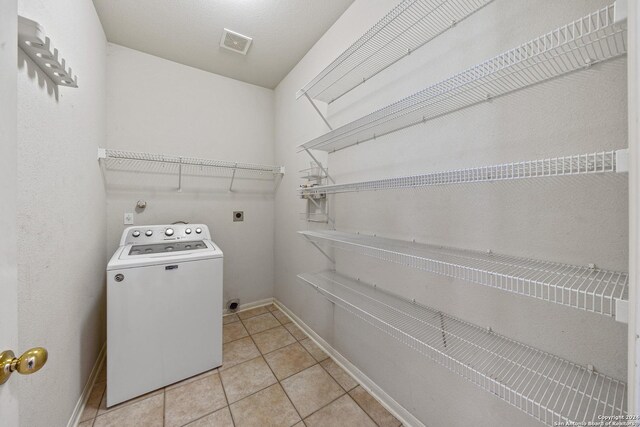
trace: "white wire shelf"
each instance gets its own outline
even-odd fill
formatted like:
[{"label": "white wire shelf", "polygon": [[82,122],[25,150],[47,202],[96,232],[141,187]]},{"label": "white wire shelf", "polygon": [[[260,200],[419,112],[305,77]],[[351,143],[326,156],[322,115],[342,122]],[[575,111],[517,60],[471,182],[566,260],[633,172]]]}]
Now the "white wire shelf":
[{"label": "white wire shelf", "polygon": [[333,61],[316,77],[297,93],[297,98],[306,94],[312,98],[330,103],[347,93],[454,26],[489,3],[494,0],[404,0]]},{"label": "white wire shelf", "polygon": [[100,148],[98,151],[98,158],[113,162],[129,161],[134,162],[147,162],[162,163],[178,165],[185,165],[223,169],[279,175],[284,174],[284,167],[278,166],[236,162],[206,159],[182,156],[169,155],[128,151]]},{"label": "white wire shelf", "polygon": [[421,187],[430,186],[486,182],[519,179],[562,176],[586,174],[600,174],[610,172],[628,172],[628,149],[621,149],[612,151],[607,151],[518,162],[487,166],[438,172],[416,175],[340,184],[324,185],[306,187],[299,190],[300,196],[309,196],[364,191]]},{"label": "white wire shelf", "polygon": [[626,53],[626,21],[615,22],[615,4],[604,8],[506,52],[427,88],[417,93],[325,134],[301,145],[300,149],[315,149],[331,152],[383,136],[392,132],[427,121],[476,104],[573,71],[579,70]]},{"label": "white wire shelf", "polygon": [[617,318],[621,321],[626,321],[621,313],[616,317],[617,311],[625,311],[628,300],[628,273],[611,271],[585,266],[578,266],[497,254],[493,253],[460,249],[331,230],[299,231],[299,233],[314,243],[325,242],[334,248],[351,251],[385,261],[409,266],[417,269],[482,285],[521,295]]},{"label": "white wire shelf", "polygon": [[[270,179],[283,176],[285,171],[283,166],[266,165],[249,163],[235,162],[169,155],[98,148],[98,160],[103,162],[106,169],[120,171],[158,173],[175,173],[178,177],[178,191],[182,191],[182,179],[185,174],[206,176],[216,172],[212,175],[228,175],[231,179],[228,191],[233,191],[233,183],[238,175],[247,175],[252,179],[260,179],[264,176]],[[161,170],[156,166],[161,165]]]},{"label": "white wire shelf", "polygon": [[576,422],[601,421],[598,416],[621,416],[626,414],[626,383],[576,364],[445,314],[439,311],[333,272],[300,274],[299,279],[312,287],[333,303],[367,323],[506,402],[550,426],[560,422]]}]

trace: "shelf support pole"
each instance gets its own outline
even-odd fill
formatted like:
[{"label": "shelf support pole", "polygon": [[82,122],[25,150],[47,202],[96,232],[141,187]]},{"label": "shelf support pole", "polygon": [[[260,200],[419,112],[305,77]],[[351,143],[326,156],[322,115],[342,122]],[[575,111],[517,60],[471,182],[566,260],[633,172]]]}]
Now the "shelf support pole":
[{"label": "shelf support pole", "polygon": [[237,168],[237,163],[235,163],[233,170],[230,184],[229,188],[229,192],[232,192],[232,188],[235,177],[236,172]]},{"label": "shelf support pole", "polygon": [[308,238],[310,237],[306,236],[305,237],[309,243],[310,242],[314,247],[315,245],[316,249],[320,251],[322,255],[324,255],[334,266],[335,264],[335,260],[330,256],[315,242]]},{"label": "shelf support pole", "polygon": [[333,128],[325,117],[314,102],[313,101],[305,91],[305,96],[306,98],[311,104],[315,110],[330,130],[333,130]]}]

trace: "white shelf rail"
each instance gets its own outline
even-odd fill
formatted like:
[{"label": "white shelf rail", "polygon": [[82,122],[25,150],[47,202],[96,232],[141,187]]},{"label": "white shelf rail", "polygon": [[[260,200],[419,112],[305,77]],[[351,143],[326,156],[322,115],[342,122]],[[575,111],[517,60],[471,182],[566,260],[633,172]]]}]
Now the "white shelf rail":
[{"label": "white shelf rail", "polygon": [[341,184],[323,185],[301,188],[299,192],[301,196],[316,196],[326,194],[407,188],[470,183],[488,182],[506,180],[574,175],[628,172],[628,148],[619,150],[607,151],[518,162],[471,168],[437,172],[425,174],[390,178]]},{"label": "white shelf rail", "polygon": [[330,230],[320,231],[299,231],[299,233],[312,242],[318,243],[325,242],[331,247],[354,252],[381,260],[396,263],[432,273],[462,280],[533,298],[613,317],[620,321],[627,321],[620,315],[616,316],[616,312],[625,310],[628,299],[628,273],[604,270],[588,266],[578,266],[470,250],[466,250]]},{"label": "white shelf rail", "polygon": [[330,301],[358,318],[499,398],[549,426],[562,422],[578,422],[582,423],[602,421],[598,416],[623,416],[627,413],[626,402],[626,383],[495,333],[488,329],[477,326],[367,284],[349,278],[334,272],[316,273],[307,273],[297,276],[301,281],[315,289]]},{"label": "white shelf rail", "polygon": [[615,22],[615,4],[606,7],[517,47],[427,88],[417,93],[327,133],[303,144],[299,148],[303,150],[315,149],[331,152],[374,139],[407,127],[412,126],[549,79],[625,54],[627,49],[626,36],[626,21]]},{"label": "white shelf rail", "polygon": [[329,103],[355,88],[454,26],[494,0],[404,0],[333,61],[318,75],[297,93],[297,98],[306,95],[318,100]]},{"label": "white shelf rail", "polygon": [[284,166],[267,165],[207,159],[191,157],[138,152],[99,148],[98,151],[98,159],[104,162],[107,168],[133,170],[142,169],[139,165],[147,163],[162,164],[171,165],[177,169],[178,177],[178,190],[181,190],[182,184],[182,175],[186,172],[186,168],[197,169],[213,169],[227,172],[231,174],[231,183],[228,191],[232,191],[233,182],[238,172],[253,175],[264,175],[276,177],[284,175],[285,171]]}]

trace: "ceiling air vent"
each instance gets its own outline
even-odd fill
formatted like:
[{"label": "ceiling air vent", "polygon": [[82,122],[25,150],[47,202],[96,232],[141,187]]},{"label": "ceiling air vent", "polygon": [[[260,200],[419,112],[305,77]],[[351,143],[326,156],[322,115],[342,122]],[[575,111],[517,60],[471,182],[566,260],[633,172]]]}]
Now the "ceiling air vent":
[{"label": "ceiling air vent", "polygon": [[241,54],[246,55],[247,52],[252,42],[252,38],[238,33],[225,28],[222,34],[222,37],[220,42],[220,46],[224,48]]}]

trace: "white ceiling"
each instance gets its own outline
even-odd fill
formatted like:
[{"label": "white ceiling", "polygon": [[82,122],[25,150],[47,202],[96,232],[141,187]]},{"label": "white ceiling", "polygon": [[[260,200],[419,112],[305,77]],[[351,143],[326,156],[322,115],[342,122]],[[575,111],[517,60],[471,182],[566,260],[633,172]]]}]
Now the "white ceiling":
[{"label": "white ceiling", "polygon": [[[106,34],[108,41],[193,67],[268,88],[274,88],[349,6],[354,0],[93,0]],[[246,56],[221,48],[219,44],[224,27],[254,38],[253,42]]]}]

